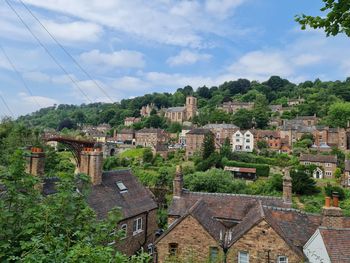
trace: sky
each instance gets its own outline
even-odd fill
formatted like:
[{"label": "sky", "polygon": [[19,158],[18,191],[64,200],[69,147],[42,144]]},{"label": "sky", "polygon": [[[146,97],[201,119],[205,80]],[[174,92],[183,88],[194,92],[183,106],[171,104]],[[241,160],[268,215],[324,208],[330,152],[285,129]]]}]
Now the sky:
[{"label": "sky", "polygon": [[[110,102],[154,92],[174,92],[179,88],[190,85],[194,88],[205,85],[209,87],[240,78],[246,78],[250,80],[265,81],[272,75],[279,75],[295,83],[318,78],[322,80],[345,80],[350,74],[350,54],[349,49],[350,39],[341,35],[327,38],[322,30],[302,30],[294,20],[296,14],[320,15],[321,0],[167,0],[154,0],[150,1],[130,0],[5,0],[0,2],[0,117],[7,115],[14,117],[56,104],[78,104],[94,102]],[[40,23],[44,25],[47,30],[60,44],[64,50],[52,40]],[[23,24],[11,7],[16,11],[25,24]],[[42,45],[28,31],[26,25]]]}]

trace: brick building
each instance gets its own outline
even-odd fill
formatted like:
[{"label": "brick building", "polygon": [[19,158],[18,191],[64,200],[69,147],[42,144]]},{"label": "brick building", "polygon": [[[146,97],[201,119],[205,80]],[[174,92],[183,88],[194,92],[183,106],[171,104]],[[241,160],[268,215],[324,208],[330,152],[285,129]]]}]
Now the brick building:
[{"label": "brick building", "polygon": [[317,166],[313,173],[313,177],[316,179],[329,178],[333,178],[334,174],[337,167],[337,156],[335,155],[322,155],[302,154],[300,157],[300,163],[304,165],[310,165],[312,164]]},{"label": "brick building", "polygon": [[197,152],[198,152],[202,151],[203,147],[204,138],[206,134],[211,133],[211,131],[207,129],[200,128],[196,128],[186,133],[186,156],[187,158],[192,156]]},{"label": "brick building", "polygon": [[156,258],[158,262],[165,262],[173,257],[183,261],[189,261],[194,258],[196,262],[221,262],[224,257],[230,262],[251,262],[255,263],[262,262],[281,262],[297,263],[302,262],[306,259],[302,248],[321,223],[321,216],[307,214],[291,208],[292,187],[290,175],[286,173],[283,180],[283,198],[232,194],[205,193],[191,192],[183,189],[183,182],[181,170],[177,169],[174,184],[173,200],[168,213],[168,219],[169,227],[160,238],[156,240]]},{"label": "brick building", "polygon": [[125,144],[133,144],[135,137],[135,131],[132,129],[123,129],[119,131],[115,130],[114,138],[115,137],[117,141],[117,142],[121,142]]},{"label": "brick building", "polygon": [[126,117],[124,120],[124,125],[126,126],[130,126],[134,124],[135,123],[137,123],[141,121],[141,118],[131,117]]},{"label": "brick building", "polygon": [[182,107],[173,107],[166,109],[165,110],[165,117],[171,122],[175,122],[182,123],[186,121],[189,121],[193,119],[193,117],[197,115],[197,98],[192,96],[188,96],[187,98],[186,96],[186,104]]},{"label": "brick building", "polygon": [[154,147],[159,144],[163,144],[167,143],[169,139],[169,135],[165,130],[152,128],[146,128],[136,131],[135,135],[136,145],[139,145],[145,147]]},{"label": "brick building", "polygon": [[241,109],[252,110],[254,106],[254,103],[250,102],[231,101],[230,101],[226,102],[224,102],[220,108],[221,109],[226,112],[229,113],[233,114],[239,110]]},{"label": "brick building", "polygon": [[266,141],[267,144],[269,149],[277,151],[280,151],[281,149],[281,136],[279,131],[265,130],[254,130],[253,132],[255,141],[255,145],[256,145],[258,141]]},{"label": "brick building", "polygon": [[150,104],[149,104],[145,106],[143,106],[140,110],[140,115],[143,117],[149,117],[151,114],[152,110],[156,110],[156,111],[158,110],[156,106],[152,103]]},{"label": "brick building", "polygon": [[154,242],[156,232],[158,228],[157,221],[157,205],[153,199],[153,196],[149,190],[145,188],[131,172],[130,170],[118,170],[103,173],[99,184],[94,185],[88,198],[88,203],[96,212],[98,218],[102,219],[106,217],[108,212],[115,208],[120,208],[122,214],[122,218],[118,224],[118,228],[125,231],[125,236],[116,245],[117,249],[129,256],[133,255],[142,248],[146,249]]},{"label": "brick building", "polygon": [[236,125],[232,124],[227,124],[223,123],[225,124],[207,124],[201,128],[208,129],[214,134],[216,143],[221,144],[223,144],[226,138],[229,138],[231,142],[233,134],[239,129]]}]

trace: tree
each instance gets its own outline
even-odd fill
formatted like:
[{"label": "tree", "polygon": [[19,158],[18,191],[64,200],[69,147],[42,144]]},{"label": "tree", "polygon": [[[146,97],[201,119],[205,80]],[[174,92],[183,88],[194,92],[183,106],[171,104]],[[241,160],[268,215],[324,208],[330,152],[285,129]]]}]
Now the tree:
[{"label": "tree", "polygon": [[[2,192],[0,200],[0,252],[0,261],[5,262],[14,261],[29,262],[111,262],[119,260],[123,261],[127,260],[110,246],[105,245],[111,242],[117,240],[121,237],[121,233],[115,229],[117,223],[120,217],[117,210],[110,212],[106,220],[99,221],[93,211],[86,203],[87,188],[90,184],[87,176],[81,175],[76,178],[68,174],[60,179],[56,194],[44,197],[39,192],[40,178],[28,175],[24,172],[25,165],[22,151],[17,150],[12,157],[8,171],[0,175],[0,179],[6,190]],[[75,179],[80,182],[80,192],[76,191]]]},{"label": "tree", "polygon": [[230,141],[231,140],[227,137],[224,142],[220,150],[220,153],[221,157],[225,157],[229,159],[230,159],[232,153],[232,149]]},{"label": "tree", "polygon": [[258,94],[256,97],[254,104],[253,114],[255,122],[257,128],[264,128],[267,126],[269,119],[269,112],[270,110],[268,106],[268,102],[265,96],[261,94]]},{"label": "tree", "polygon": [[268,148],[268,144],[266,140],[261,140],[257,141],[257,147],[259,150],[266,149]]},{"label": "tree", "polygon": [[70,118],[67,118],[63,120],[59,123],[57,130],[60,131],[64,129],[64,128],[69,129],[73,129],[77,126],[76,125]]},{"label": "tree", "polygon": [[203,145],[203,149],[202,158],[204,159],[208,158],[211,154],[215,152],[215,147],[214,134],[211,132],[207,132],[204,137]]},{"label": "tree", "polygon": [[169,125],[168,130],[171,133],[177,133],[182,131],[182,125],[180,123],[176,122],[173,122]]},{"label": "tree", "polygon": [[143,162],[146,163],[151,163],[153,159],[153,154],[151,149],[150,148],[146,148],[145,150],[144,148],[143,157]]},{"label": "tree", "polygon": [[340,102],[334,104],[330,106],[328,113],[327,120],[328,120],[328,124],[333,127],[339,127],[346,128],[350,119],[350,103],[348,102]]},{"label": "tree", "polygon": [[251,111],[244,109],[240,109],[233,115],[232,120],[232,122],[236,125],[242,129],[248,129],[252,128],[253,113]]},{"label": "tree", "polygon": [[304,167],[297,167],[297,169],[293,169],[290,174],[292,179],[292,189],[294,193],[299,194],[303,194],[310,195],[319,191],[317,189],[315,180],[307,173],[307,169]]},{"label": "tree", "polygon": [[322,0],[324,3],[324,7],[320,8],[322,12],[328,12],[327,15],[321,17],[316,15],[316,17],[304,14],[296,16],[296,20],[301,26],[302,30],[304,30],[309,26],[315,29],[322,29],[326,32],[327,36],[334,36],[340,33],[344,33],[350,37],[350,6],[348,0]]}]

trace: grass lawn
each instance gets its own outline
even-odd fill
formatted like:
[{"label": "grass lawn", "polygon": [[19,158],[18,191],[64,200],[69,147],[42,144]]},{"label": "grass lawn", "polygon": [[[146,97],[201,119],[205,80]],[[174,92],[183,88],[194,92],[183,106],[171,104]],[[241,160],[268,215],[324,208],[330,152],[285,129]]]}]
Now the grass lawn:
[{"label": "grass lawn", "polygon": [[145,148],[135,148],[133,149],[129,149],[119,154],[120,158],[133,158],[137,159],[138,158],[142,158],[143,156],[143,155]]}]

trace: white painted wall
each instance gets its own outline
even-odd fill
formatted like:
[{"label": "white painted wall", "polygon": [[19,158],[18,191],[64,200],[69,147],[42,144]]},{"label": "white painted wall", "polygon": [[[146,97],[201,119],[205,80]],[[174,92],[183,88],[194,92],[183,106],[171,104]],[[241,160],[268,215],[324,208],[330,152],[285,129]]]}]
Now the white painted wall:
[{"label": "white painted wall", "polygon": [[327,252],[326,248],[321,235],[318,228],[314,234],[304,246],[303,250],[310,263],[331,263],[330,259]]}]

